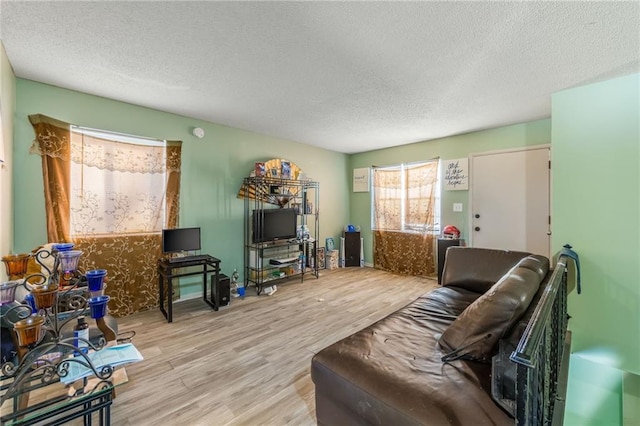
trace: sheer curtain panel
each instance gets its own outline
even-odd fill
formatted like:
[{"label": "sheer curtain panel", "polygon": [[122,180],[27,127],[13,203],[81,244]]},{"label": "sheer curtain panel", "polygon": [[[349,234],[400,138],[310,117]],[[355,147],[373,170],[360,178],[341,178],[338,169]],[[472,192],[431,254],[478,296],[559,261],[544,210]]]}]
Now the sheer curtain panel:
[{"label": "sheer curtain panel", "polygon": [[[174,228],[178,223],[181,153],[181,142],[137,139],[115,134],[90,131],[54,120],[58,125],[54,136],[50,126],[41,126],[41,122],[48,122],[53,119],[40,115],[29,116],[37,135],[31,150],[42,155],[45,187],[49,186],[52,209],[47,201],[48,238],[50,242],[70,241],[75,243],[77,248],[85,252],[80,265],[84,269],[103,268],[108,270],[106,294],[111,296],[110,313],[120,316],[156,307],[158,302],[156,261],[161,256],[161,231],[163,227]],[[57,159],[55,173],[51,173],[50,156]],[[50,149],[51,139],[63,148]]]},{"label": "sheer curtain panel", "polygon": [[435,275],[435,200],[438,171],[438,161],[434,160],[424,163],[373,168],[373,182],[374,204],[373,208],[374,266],[377,268],[408,275],[431,276]]}]

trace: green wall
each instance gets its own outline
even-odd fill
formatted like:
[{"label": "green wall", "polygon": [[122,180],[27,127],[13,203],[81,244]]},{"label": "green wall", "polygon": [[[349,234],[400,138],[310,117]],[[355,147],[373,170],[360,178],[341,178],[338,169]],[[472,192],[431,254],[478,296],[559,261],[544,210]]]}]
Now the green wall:
[{"label": "green wall", "polygon": [[[0,227],[2,231],[0,235],[0,257],[12,252],[13,240],[13,159],[13,120],[15,107],[16,87],[16,80],[3,45],[0,40],[0,140]],[[3,265],[0,269],[0,282],[7,279],[6,270]]]},{"label": "green wall", "polygon": [[[307,175],[320,183],[320,219],[321,241],[328,236],[337,237],[348,218],[348,183],[345,176],[347,155],[182,116],[176,115],[17,78],[17,98],[15,116],[14,170],[15,194],[15,236],[14,251],[19,252],[28,251],[46,241],[46,231],[41,163],[39,156],[29,154],[29,149],[34,133],[27,116],[38,112],[77,125],[155,138],[183,141],[180,226],[201,226],[203,251],[221,259],[223,272],[229,276],[235,267],[242,274],[243,258],[244,201],[236,197],[243,178],[253,170],[255,161],[262,161],[274,158],[285,158],[297,164]],[[207,133],[202,140],[191,135],[193,127],[201,127]],[[183,289],[181,296],[187,294],[192,289]],[[193,286],[193,291],[198,291],[199,284]]]},{"label": "green wall", "polygon": [[[348,176],[349,190],[352,186],[352,169],[358,168],[424,161],[438,157],[443,160],[467,157],[469,154],[549,144],[551,140],[551,120],[545,119],[532,122],[491,129],[396,147],[351,155],[349,163]],[[441,211],[443,224],[453,224],[461,230],[464,238],[468,240],[468,191],[442,191]],[[350,204],[350,223],[359,225],[364,238],[365,262],[372,264],[371,202],[371,192],[367,193],[351,193]],[[453,212],[453,203],[463,203],[463,213]]]},{"label": "green wall", "polygon": [[583,295],[572,293],[569,302],[573,318],[570,323],[574,334],[574,351],[598,350],[603,353],[602,361],[618,368],[640,374],[640,176],[640,107],[640,75],[635,75],[559,92],[553,96],[553,134],[552,157],[553,189],[553,246],[555,251],[567,242],[571,243],[580,256],[583,275]]},{"label": "green wall", "polygon": [[[615,420],[624,415],[626,424],[637,424],[630,420],[632,405],[640,402],[638,395],[640,366],[640,96],[640,74],[558,92],[552,99],[553,124],[552,139],[553,207],[554,216],[552,242],[555,251],[568,241],[579,254],[582,268],[582,294],[570,293],[569,308],[572,318],[569,324],[573,333],[572,362],[579,357],[581,365],[588,362],[589,368],[571,377],[568,404],[568,424],[596,424],[593,419],[609,419],[610,424],[620,424]],[[594,385],[597,390],[579,398],[573,391],[584,388],[585,383]],[[591,413],[589,422],[585,423],[584,413]]]}]

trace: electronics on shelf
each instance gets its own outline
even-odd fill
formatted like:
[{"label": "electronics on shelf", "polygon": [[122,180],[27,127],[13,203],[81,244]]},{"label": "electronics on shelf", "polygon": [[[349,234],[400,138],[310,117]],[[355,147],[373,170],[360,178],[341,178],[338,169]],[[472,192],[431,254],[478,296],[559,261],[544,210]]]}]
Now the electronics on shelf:
[{"label": "electronics on shelf", "polygon": [[271,259],[269,263],[273,265],[279,265],[291,263],[296,262],[299,260],[299,256],[295,256],[297,257],[293,257],[281,259]]},{"label": "electronics on shelf", "polygon": [[201,238],[200,227],[192,227],[188,228],[162,229],[162,249],[163,253],[171,253],[197,251],[201,249]]},{"label": "electronics on shelf", "polygon": [[258,243],[292,239],[296,238],[297,224],[297,219],[296,210],[292,208],[275,208],[273,209],[257,209],[253,210],[253,226],[252,239],[253,243]]}]

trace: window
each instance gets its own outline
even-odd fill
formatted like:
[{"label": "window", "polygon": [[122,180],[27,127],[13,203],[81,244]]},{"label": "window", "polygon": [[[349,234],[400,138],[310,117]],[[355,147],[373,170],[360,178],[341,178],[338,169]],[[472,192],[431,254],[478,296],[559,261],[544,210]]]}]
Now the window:
[{"label": "window", "polygon": [[388,167],[373,168],[373,255],[375,267],[397,273],[421,276],[432,276],[435,272],[435,243],[439,219],[438,160],[428,162],[405,164]]},{"label": "window", "polygon": [[438,160],[421,163],[402,164],[394,166],[374,168],[372,229],[379,230],[424,233],[439,233],[440,192],[438,176]]},{"label": "window", "polygon": [[[111,281],[106,291],[111,298],[109,309],[114,316],[122,316],[159,306],[155,285],[157,281],[157,261],[161,254],[161,229],[177,227],[180,195],[181,141],[162,141],[140,138],[83,128],[40,114],[29,115],[36,137],[30,151],[42,157],[43,179],[47,226],[47,238],[49,242],[73,242],[84,254],[80,261],[80,268],[86,270],[98,268],[107,270]],[[174,298],[179,297],[179,287],[174,289]]]},{"label": "window", "polygon": [[71,130],[70,229],[71,237],[91,235],[96,236],[159,233],[166,222],[166,207],[165,198],[167,178],[166,157],[166,142],[80,128],[72,125]]}]

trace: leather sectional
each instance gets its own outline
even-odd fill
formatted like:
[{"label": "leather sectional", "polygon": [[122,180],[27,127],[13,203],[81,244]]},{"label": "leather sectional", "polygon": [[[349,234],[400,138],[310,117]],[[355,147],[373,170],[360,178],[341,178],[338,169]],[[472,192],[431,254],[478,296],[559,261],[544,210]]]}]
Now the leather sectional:
[{"label": "leather sectional", "polygon": [[[551,274],[548,258],[527,253],[486,249],[452,247],[448,249],[441,286],[372,325],[318,352],[312,359],[311,374],[315,387],[317,422],[322,425],[366,424],[381,425],[514,425],[513,413],[492,398],[492,374],[508,374],[502,371],[492,372],[491,360],[497,353],[500,341],[518,342],[536,303],[545,288]],[[494,385],[515,386],[514,381],[494,379]],[[502,394],[515,393],[515,389],[501,389]]]}]

